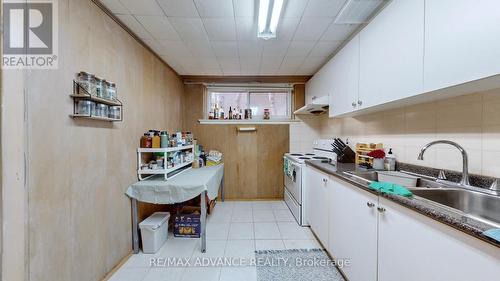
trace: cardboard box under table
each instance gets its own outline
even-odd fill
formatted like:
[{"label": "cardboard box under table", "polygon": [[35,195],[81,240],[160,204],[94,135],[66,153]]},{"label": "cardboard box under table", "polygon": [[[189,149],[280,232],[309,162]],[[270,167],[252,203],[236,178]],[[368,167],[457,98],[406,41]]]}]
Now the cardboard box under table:
[{"label": "cardboard box under table", "polygon": [[201,209],[200,220],[201,228],[200,232],[201,244],[201,252],[205,252],[206,248],[206,220],[207,208],[206,199],[213,200],[218,196],[219,186],[221,189],[221,200],[224,201],[224,188],[223,188],[224,164],[214,166],[188,170],[172,178],[165,181],[161,175],[152,177],[146,180],[140,181],[133,184],[127,189],[126,194],[131,198],[132,208],[132,221],[133,249],[134,253],[138,253],[139,249],[137,201],[155,204],[174,204],[184,202],[201,195],[201,201],[200,205]]}]

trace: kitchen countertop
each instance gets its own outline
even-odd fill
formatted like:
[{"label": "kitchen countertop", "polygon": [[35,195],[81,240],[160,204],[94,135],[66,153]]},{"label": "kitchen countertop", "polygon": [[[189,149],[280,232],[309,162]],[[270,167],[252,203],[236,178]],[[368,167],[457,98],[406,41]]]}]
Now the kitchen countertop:
[{"label": "kitchen countertop", "polygon": [[337,163],[336,166],[316,160],[305,160],[306,164],[326,173],[334,176],[366,191],[390,200],[417,212],[454,228],[491,244],[500,248],[500,242],[483,235],[483,232],[491,228],[491,226],[471,217],[465,216],[459,211],[430,201],[421,197],[415,195],[409,198],[395,195],[382,193],[369,189],[367,183],[344,174],[344,172],[357,170],[355,164]]}]

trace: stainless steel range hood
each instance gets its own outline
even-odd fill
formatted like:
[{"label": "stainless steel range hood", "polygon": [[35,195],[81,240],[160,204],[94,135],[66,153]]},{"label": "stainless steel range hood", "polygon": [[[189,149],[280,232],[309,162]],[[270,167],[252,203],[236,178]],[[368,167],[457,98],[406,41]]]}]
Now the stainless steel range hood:
[{"label": "stainless steel range hood", "polygon": [[324,96],[315,99],[310,103],[300,108],[293,113],[296,115],[319,115],[328,112],[329,102],[329,98],[328,96]]}]

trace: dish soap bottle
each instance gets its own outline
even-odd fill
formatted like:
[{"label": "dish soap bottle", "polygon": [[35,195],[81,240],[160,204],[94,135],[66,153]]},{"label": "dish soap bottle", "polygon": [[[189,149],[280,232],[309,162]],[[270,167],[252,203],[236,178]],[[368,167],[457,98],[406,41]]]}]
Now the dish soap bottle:
[{"label": "dish soap bottle", "polygon": [[385,170],[390,171],[395,171],[396,169],[396,158],[394,155],[392,151],[392,148],[390,148],[388,153],[385,159]]}]

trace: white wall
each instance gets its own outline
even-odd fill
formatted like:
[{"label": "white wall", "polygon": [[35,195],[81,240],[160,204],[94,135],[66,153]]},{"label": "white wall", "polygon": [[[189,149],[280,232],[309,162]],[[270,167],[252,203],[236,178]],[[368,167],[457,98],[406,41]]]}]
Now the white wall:
[{"label": "white wall", "polygon": [[[322,124],[322,120],[319,116],[305,115],[297,115],[297,118],[303,122],[295,123],[291,123],[289,131],[290,133],[290,152],[308,152],[312,151],[312,144],[313,140],[320,138],[321,128]],[[328,114],[324,114],[325,116]]]}]

